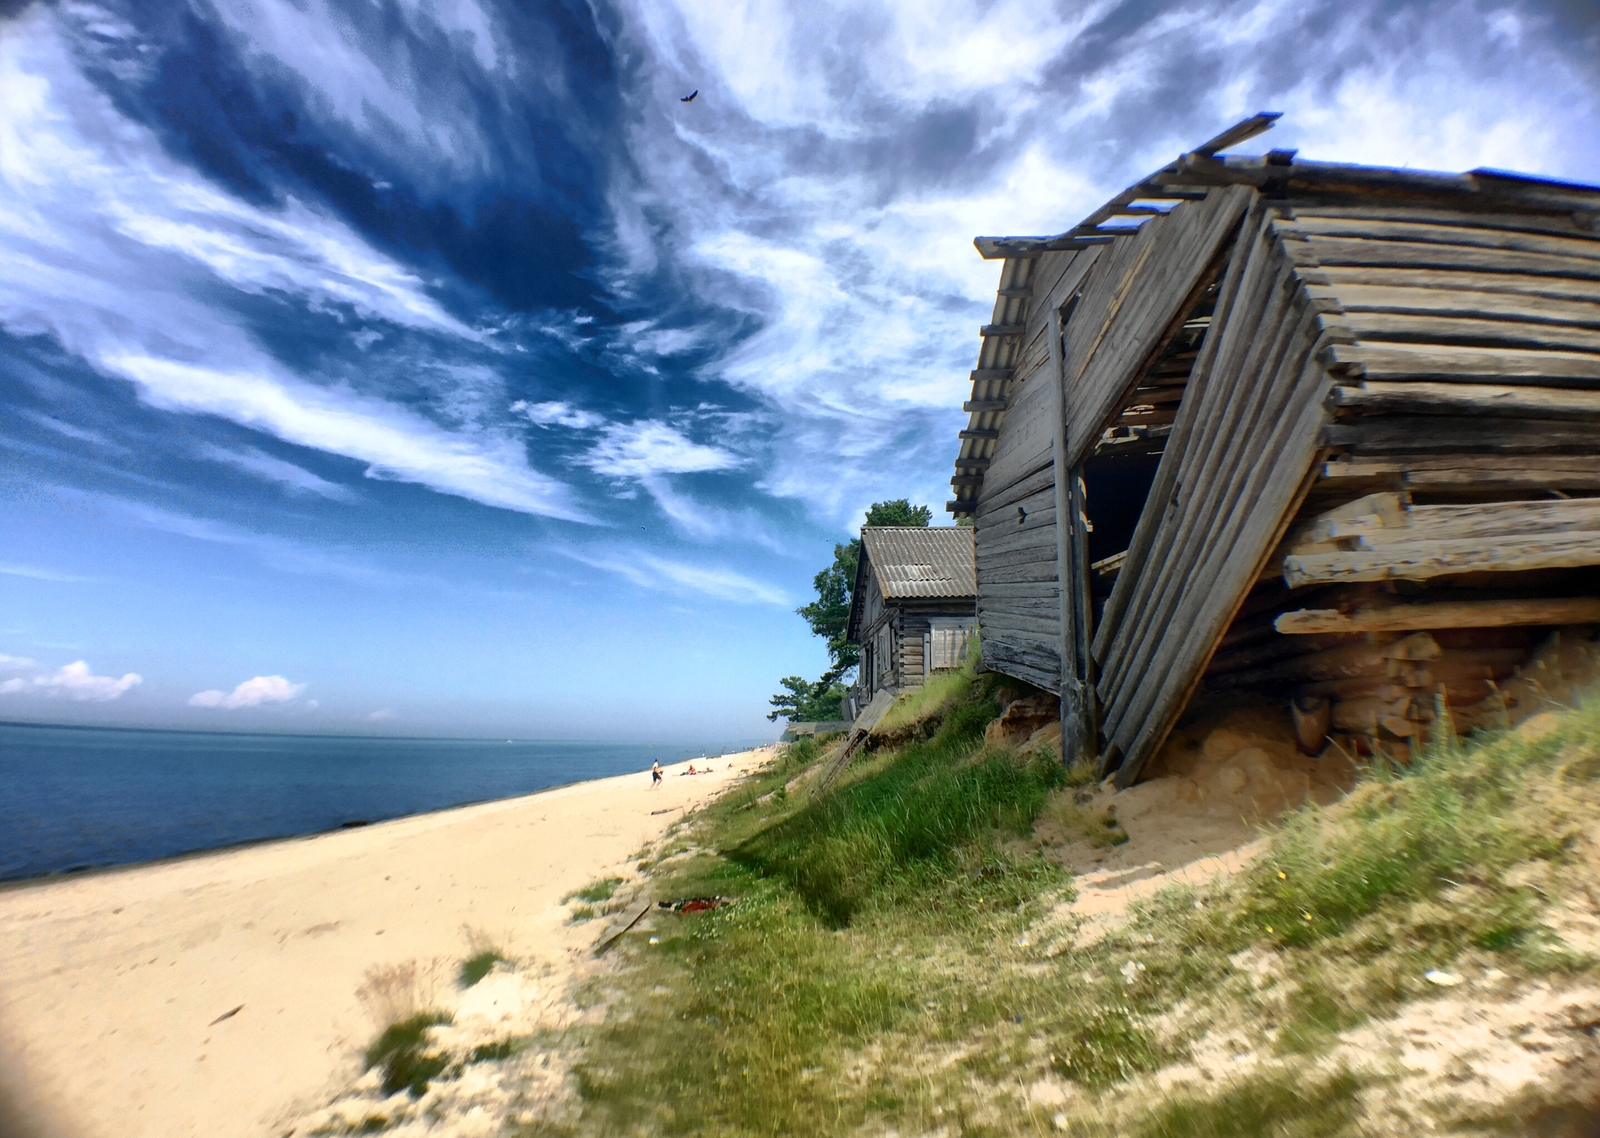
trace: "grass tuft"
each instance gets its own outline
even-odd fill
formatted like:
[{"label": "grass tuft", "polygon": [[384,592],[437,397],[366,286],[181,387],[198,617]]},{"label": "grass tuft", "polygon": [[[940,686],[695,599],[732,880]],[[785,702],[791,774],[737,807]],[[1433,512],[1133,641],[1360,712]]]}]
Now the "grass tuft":
[{"label": "grass tuft", "polygon": [[565,895],[562,899],[563,903],[579,900],[593,904],[600,903],[610,900],[624,880],[620,877],[607,877],[590,883]]},{"label": "grass tuft", "polygon": [[505,962],[506,958],[497,950],[490,948],[478,952],[461,963],[458,974],[458,985],[464,989],[475,985],[491,972],[497,963]]},{"label": "grass tuft", "polygon": [[447,1013],[435,1011],[418,1013],[388,1026],[368,1048],[365,1055],[366,1069],[381,1065],[384,1073],[382,1088],[385,1094],[394,1094],[405,1088],[414,1097],[420,1097],[427,1089],[430,1080],[443,1073],[449,1064],[448,1056],[427,1051],[427,1035],[430,1027],[451,1022],[452,1017]]}]

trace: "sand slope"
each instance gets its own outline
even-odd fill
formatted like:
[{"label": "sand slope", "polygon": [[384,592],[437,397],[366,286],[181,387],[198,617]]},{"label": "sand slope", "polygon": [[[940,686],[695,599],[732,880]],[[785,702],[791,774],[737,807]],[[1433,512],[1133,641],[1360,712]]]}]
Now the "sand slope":
[{"label": "sand slope", "polygon": [[660,836],[685,808],[706,800],[771,752],[759,751],[714,760],[711,777],[679,777],[686,764],[673,766],[661,790],[650,790],[648,773],[598,780],[525,797],[403,819],[359,829],[0,891],[0,1062],[25,1095],[58,1115],[59,1129],[75,1138],[229,1138],[269,1134],[294,1107],[309,1105],[350,1074],[354,1056],[376,1029],[356,992],[374,965],[467,956],[469,926],[517,958],[539,960],[559,973],[586,957],[596,924],[568,925],[561,896],[595,878],[627,869],[631,854]]}]

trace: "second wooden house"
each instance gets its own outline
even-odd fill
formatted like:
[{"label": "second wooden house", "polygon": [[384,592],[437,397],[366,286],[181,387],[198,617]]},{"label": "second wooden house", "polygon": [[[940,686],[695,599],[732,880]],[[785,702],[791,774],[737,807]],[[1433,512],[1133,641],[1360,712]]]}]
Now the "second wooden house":
[{"label": "second wooden house", "polygon": [[977,588],[972,527],[881,527],[864,527],[846,638],[861,647],[858,678],[850,694],[859,712],[880,692],[895,692],[921,686],[932,673],[960,667],[974,626]]}]

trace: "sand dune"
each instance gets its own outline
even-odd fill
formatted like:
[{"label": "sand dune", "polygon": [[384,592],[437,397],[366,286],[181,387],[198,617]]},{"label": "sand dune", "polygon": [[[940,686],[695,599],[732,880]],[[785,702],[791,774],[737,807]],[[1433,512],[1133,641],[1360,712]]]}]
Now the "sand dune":
[{"label": "sand dune", "polygon": [[522,960],[535,959],[558,974],[577,970],[598,930],[594,924],[570,925],[560,897],[596,877],[627,871],[632,853],[659,837],[677,817],[771,754],[763,750],[715,759],[711,777],[679,777],[686,764],[671,767],[662,789],[650,790],[648,774],[627,775],[353,830],[0,890],[0,1063],[26,1099],[56,1116],[54,1127],[69,1138],[227,1138],[274,1134],[274,1125],[346,1080],[377,1025],[356,994],[369,968],[411,960],[458,960],[468,954],[468,928]]}]

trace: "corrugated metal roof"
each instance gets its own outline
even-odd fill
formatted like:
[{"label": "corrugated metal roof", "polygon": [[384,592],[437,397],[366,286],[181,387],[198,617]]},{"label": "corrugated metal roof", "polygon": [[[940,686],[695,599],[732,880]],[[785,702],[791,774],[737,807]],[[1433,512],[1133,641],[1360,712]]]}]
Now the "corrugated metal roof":
[{"label": "corrugated metal roof", "polygon": [[950,527],[863,527],[862,536],[865,551],[876,573],[885,599],[976,597],[977,589],[973,532],[970,526]]}]

